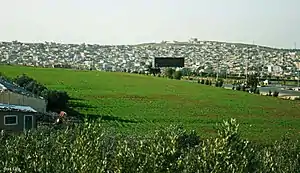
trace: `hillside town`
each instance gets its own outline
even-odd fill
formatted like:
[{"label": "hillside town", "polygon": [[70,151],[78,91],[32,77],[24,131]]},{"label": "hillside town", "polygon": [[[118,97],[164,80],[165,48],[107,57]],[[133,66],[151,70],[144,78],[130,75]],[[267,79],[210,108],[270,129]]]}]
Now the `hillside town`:
[{"label": "hillside town", "polygon": [[151,64],[154,57],[185,57],[185,66],[196,72],[215,73],[221,73],[239,75],[247,73],[259,72],[261,75],[286,76],[294,77],[298,68],[299,54],[294,50],[273,49],[256,45],[248,45],[207,41],[199,41],[196,39],[191,39],[186,42],[179,42],[175,41],[171,42],[163,41],[160,43],[154,43],[134,45],[118,45],[74,44],[65,44],[49,42],[41,43],[22,43],[18,41],[6,42],[0,42],[0,64],[11,64],[31,66],[49,67],[53,68],[60,67],[80,69],[91,69],[105,71],[135,71],[137,72],[145,70],[147,65]]}]

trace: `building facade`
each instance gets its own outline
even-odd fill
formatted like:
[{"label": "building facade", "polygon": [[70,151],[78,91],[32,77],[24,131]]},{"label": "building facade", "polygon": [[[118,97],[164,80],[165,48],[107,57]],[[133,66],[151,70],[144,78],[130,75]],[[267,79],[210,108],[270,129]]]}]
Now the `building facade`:
[{"label": "building facade", "polygon": [[36,115],[37,117],[37,111],[28,106],[11,105],[5,104],[1,104],[0,102],[0,130],[3,130],[7,132],[21,132],[25,130],[31,130],[37,128],[37,120]]}]

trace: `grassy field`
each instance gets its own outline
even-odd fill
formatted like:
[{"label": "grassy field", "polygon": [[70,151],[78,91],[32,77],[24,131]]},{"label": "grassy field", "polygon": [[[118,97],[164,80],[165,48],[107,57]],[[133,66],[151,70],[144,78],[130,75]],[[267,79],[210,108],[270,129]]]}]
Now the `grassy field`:
[{"label": "grassy field", "polygon": [[67,91],[72,98],[77,98],[70,103],[81,113],[97,116],[101,116],[104,124],[110,127],[116,127],[117,131],[128,133],[141,134],[172,124],[181,124],[187,129],[195,129],[202,137],[214,136],[215,132],[214,128],[216,123],[231,118],[236,118],[239,123],[242,136],[248,139],[262,141],[268,141],[278,139],[286,134],[294,137],[299,136],[300,130],[300,114],[299,102],[283,100],[277,98],[252,95],[243,92],[227,90],[184,81],[179,81],[135,74],[88,71],[80,71],[61,69],[52,69],[12,66],[0,66],[0,72],[12,77],[24,73],[34,78],[48,87],[54,89]]}]

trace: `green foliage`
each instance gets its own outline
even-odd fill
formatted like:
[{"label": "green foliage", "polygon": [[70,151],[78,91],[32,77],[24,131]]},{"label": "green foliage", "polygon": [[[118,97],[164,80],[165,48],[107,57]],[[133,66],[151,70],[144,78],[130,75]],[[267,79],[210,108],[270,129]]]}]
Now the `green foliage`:
[{"label": "green foliage", "polygon": [[201,84],[205,84],[205,80],[203,79],[201,79]]},{"label": "green foliage", "polygon": [[53,110],[51,111],[63,109],[67,107],[68,102],[70,98],[67,92],[63,91],[53,90],[49,90],[43,85],[37,82],[37,81],[30,77],[24,74],[20,75],[22,76],[18,76],[12,80],[15,82],[15,83],[36,95],[44,97],[47,101],[47,110]]},{"label": "green foliage", "polygon": [[279,96],[279,92],[278,91],[274,91],[273,93],[273,97],[278,97]]},{"label": "green foliage", "polygon": [[174,77],[175,69],[171,68],[166,68],[165,74],[168,78],[173,79]]},{"label": "green foliage", "polygon": [[210,83],[211,82],[207,79],[206,78],[205,85],[209,85]]},{"label": "green foliage", "polygon": [[247,140],[242,139],[239,132],[239,125],[234,118],[228,121],[225,121],[217,126],[218,135],[215,137],[201,140],[195,131],[187,131],[183,128],[179,126],[171,126],[155,131],[155,133],[144,136],[136,136],[116,134],[112,129],[105,128],[98,122],[86,122],[71,129],[66,129],[56,130],[46,128],[36,131],[32,131],[18,136],[16,135],[5,138],[0,135],[0,168],[4,170],[18,169],[22,172],[101,172],[193,172],[215,173],[238,172],[300,172],[300,143],[297,141],[285,140],[279,141],[267,146],[252,143]]},{"label": "green foliage", "polygon": [[257,87],[256,90],[253,92],[256,94],[260,94],[260,91]]},{"label": "green foliage", "polygon": [[191,76],[193,73],[191,69],[189,68],[184,68],[180,71],[182,72],[182,76]]},{"label": "green foliage", "polygon": [[259,85],[258,74],[252,74],[254,75],[249,75],[248,79],[247,80],[247,86],[251,88],[257,88],[258,83]]},{"label": "green foliage", "polygon": [[173,78],[177,80],[180,80],[181,79],[183,75],[181,71],[175,71],[173,74]]},{"label": "green foliage", "polygon": [[[147,64],[146,68],[149,73],[155,76],[158,74],[162,73],[161,72],[160,68],[154,68],[152,65],[152,64],[148,65]],[[130,69],[128,72],[130,73]]]},{"label": "green foliage", "polygon": [[246,86],[244,85],[242,85],[241,88],[242,91],[246,91]]},{"label": "green foliage", "polygon": [[269,92],[267,95],[268,96],[272,96],[272,91],[270,89]]},{"label": "green foliage", "polygon": [[58,110],[58,111],[62,109],[67,108],[67,105],[70,98],[66,91],[49,90],[44,90],[44,92],[42,92],[42,96],[48,101],[47,106],[48,109],[51,110]]},{"label": "green foliage", "polygon": [[277,91],[272,92],[270,89],[269,92],[267,95],[268,96],[278,97],[279,96],[279,92]]},{"label": "green foliage", "polygon": [[218,79],[215,84],[216,87],[222,87],[224,83],[224,80],[222,79]]},{"label": "green foliage", "polygon": [[[226,118],[233,117],[238,118],[242,118],[241,133],[248,139],[259,141],[264,143],[268,143],[280,138],[284,134],[289,133],[295,139],[299,139],[300,123],[297,118],[300,111],[299,102],[294,102],[278,99],[271,99],[267,97],[258,97],[241,92],[234,92],[230,90],[221,90],[214,87],[208,87],[185,81],[168,80],[145,75],[140,75],[129,73],[107,72],[58,69],[31,67],[15,66],[0,66],[0,71],[9,77],[13,78],[24,73],[42,83],[50,90],[66,91],[73,99],[68,102],[71,108],[77,112],[98,117],[103,119],[102,124],[108,127],[114,127],[120,133],[145,135],[143,134],[150,133],[159,125],[167,126],[173,123],[182,123],[184,127],[189,130],[194,129],[203,137],[210,137],[215,135],[211,131],[215,122],[219,121],[219,117]],[[252,123],[252,127],[244,125]],[[69,111],[65,110],[69,115]]]},{"label": "green foliage", "polygon": [[4,73],[0,72],[0,78],[10,81],[12,81],[12,78],[5,75]]}]

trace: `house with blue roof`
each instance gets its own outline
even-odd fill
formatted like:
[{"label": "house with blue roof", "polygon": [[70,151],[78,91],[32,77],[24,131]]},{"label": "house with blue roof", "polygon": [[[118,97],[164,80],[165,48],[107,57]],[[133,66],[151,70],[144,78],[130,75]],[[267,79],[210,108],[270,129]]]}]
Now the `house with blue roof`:
[{"label": "house with blue roof", "polygon": [[44,98],[37,96],[21,87],[1,77],[0,78],[0,104],[10,104],[14,105],[27,106],[31,107],[37,111],[38,112],[42,113],[46,113],[47,102]]}]

